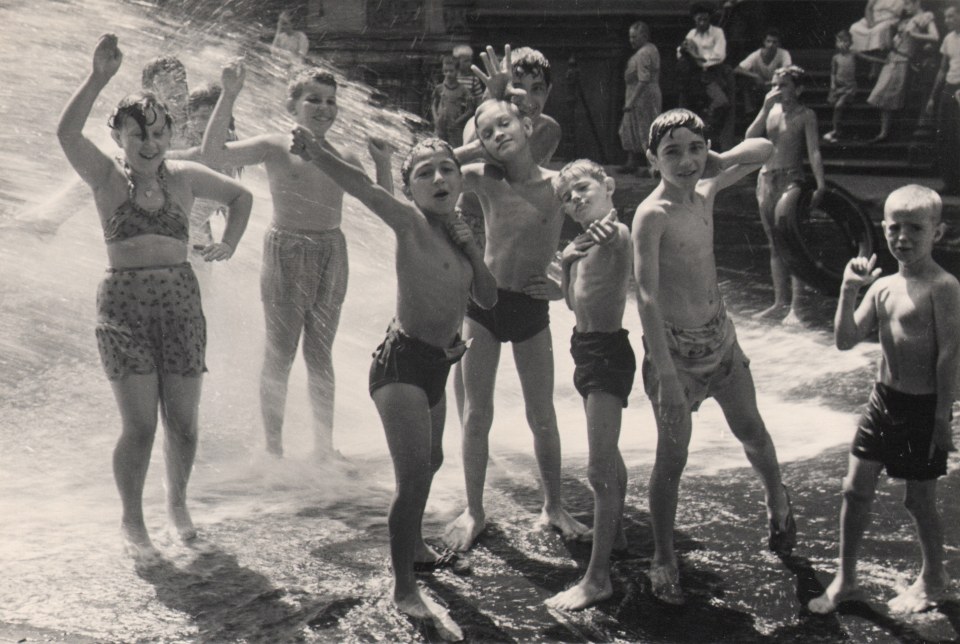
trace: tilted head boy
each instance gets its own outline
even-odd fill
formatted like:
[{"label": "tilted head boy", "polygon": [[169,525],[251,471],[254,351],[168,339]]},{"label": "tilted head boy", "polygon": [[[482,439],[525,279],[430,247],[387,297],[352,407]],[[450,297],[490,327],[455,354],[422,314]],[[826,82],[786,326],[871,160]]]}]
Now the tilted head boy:
[{"label": "tilted head boy", "polygon": [[550,63],[542,53],[528,47],[522,47],[513,51],[511,55],[514,80],[514,85],[525,90],[526,94],[519,106],[523,115],[535,120],[541,115],[552,87]]},{"label": "tilted head boy", "polygon": [[429,138],[414,145],[401,165],[402,191],[426,215],[446,216],[455,211],[457,201],[461,193],[462,177],[460,166],[451,146],[446,142],[438,138]]},{"label": "tilted head boy", "polygon": [[474,123],[477,136],[487,154],[497,161],[507,161],[512,159],[523,149],[529,149],[528,140],[534,130],[531,121],[527,116],[522,116],[517,106],[509,102],[493,99],[489,99],[480,104],[474,115]]},{"label": "tilted head boy", "polygon": [[288,87],[287,109],[298,124],[308,129],[317,137],[323,137],[333,124],[338,112],[336,96],[337,84],[335,77],[331,73],[315,68],[303,71],[295,77]]},{"label": "tilted head boy", "polygon": [[553,179],[554,191],[562,205],[564,212],[585,229],[593,222],[603,218],[614,208],[612,199],[615,189],[615,180],[608,176],[602,166],[588,159],[579,159],[565,165]]},{"label": "tilted head boy", "polygon": [[911,184],[894,190],[887,198],[884,205],[883,227],[889,250],[901,266],[909,265],[928,260],[932,257],[933,245],[941,239],[945,231],[945,225],[942,219],[942,200],[937,192],[927,187],[915,184]]},{"label": "tilted head boy", "polygon": [[709,142],[706,137],[704,120],[690,110],[678,108],[664,112],[655,119],[651,125],[649,133],[649,145],[647,156],[652,168],[657,171],[666,183],[686,187],[694,186],[703,177],[709,150]]}]

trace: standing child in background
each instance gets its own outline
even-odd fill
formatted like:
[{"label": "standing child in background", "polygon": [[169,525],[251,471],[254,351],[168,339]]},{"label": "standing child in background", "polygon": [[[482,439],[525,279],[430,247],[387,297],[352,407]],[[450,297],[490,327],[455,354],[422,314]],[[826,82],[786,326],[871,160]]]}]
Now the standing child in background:
[{"label": "standing child in background", "polygon": [[637,208],[632,230],[637,299],[646,348],[642,370],[645,389],[651,401],[658,428],[656,456],[649,488],[649,504],[655,549],[649,575],[654,596],[673,605],[684,602],[673,536],[681,474],[686,464],[694,412],[708,396],[716,398],[735,437],[741,442],[750,462],[761,478],[766,492],[769,549],[780,555],[790,554],[796,542],[796,525],[772,440],[759,413],[749,361],[738,344],[734,324],[728,317],[718,283],[714,244],[713,205],[717,193],[759,168],[775,151],[769,140],[750,138],[720,155],[709,151],[704,122],[689,110],[675,109],[662,114],[652,123],[648,158],[661,177],[660,183]]},{"label": "standing child in background", "polygon": [[[234,104],[242,88],[245,72],[241,62],[225,65],[221,78],[222,92],[205,131],[202,148],[203,161],[217,167],[238,167],[265,164],[273,205],[273,221],[265,236],[260,288],[266,327],[266,346],[261,378],[260,399],[268,453],[282,457],[282,431],[289,374],[302,336],[314,429],[314,458],[325,463],[343,462],[343,456],[334,448],[332,434],[335,379],[331,354],[347,286],[348,268],[346,241],[340,228],[344,191],[317,167],[290,153],[290,132],[267,134],[227,143],[227,134]],[[331,74],[312,67],[299,73],[288,86],[287,110],[297,122],[331,147],[335,147],[324,138],[337,117],[337,82]],[[374,154],[378,183],[392,192],[390,156]],[[345,160],[359,167],[359,159],[344,151]]]},{"label": "standing child in background", "polygon": [[576,323],[571,340],[571,353],[575,361],[574,384],[584,401],[589,445],[588,479],[594,492],[594,519],[592,552],[586,573],[578,584],[546,600],[547,605],[557,609],[578,610],[610,597],[613,592],[610,576],[610,556],[613,549],[625,550],[627,544],[622,524],[628,474],[618,448],[622,412],[632,388],[636,367],[635,356],[622,323],[632,266],[630,230],[617,220],[612,199],[616,184],[597,163],[583,159],[566,165],[554,179],[555,189],[566,213],[587,231],[567,245],[562,254],[563,279],[562,288],[568,306],[575,312]]},{"label": "standing child in background", "polygon": [[479,104],[482,99],[484,89],[478,78],[472,72],[474,50],[468,45],[464,44],[460,44],[453,47],[452,54],[457,62],[457,80],[472,96],[475,104]]},{"label": "standing child in background", "polygon": [[466,123],[471,117],[475,107],[474,98],[470,91],[458,82],[457,78],[458,70],[456,60],[453,56],[445,55],[442,59],[443,81],[435,87],[431,107],[436,136],[447,142],[453,147],[460,147],[463,142],[463,130]]},{"label": "standing child in background", "polygon": [[903,16],[897,25],[892,48],[883,61],[866,56],[861,57],[884,63],[867,102],[880,110],[881,122],[880,133],[869,142],[882,142],[890,137],[893,114],[904,107],[911,61],[916,55],[921,44],[925,42],[935,43],[939,42],[939,34],[932,12],[920,12],[920,0],[904,0]]},{"label": "standing child in background", "polygon": [[[383,220],[396,233],[397,310],[383,343],[376,350],[370,372],[369,390],[381,417],[395,469],[396,491],[388,516],[395,603],[403,613],[431,620],[445,639],[459,641],[464,636],[449,614],[420,590],[415,579],[416,568],[455,567],[457,554],[439,555],[422,540],[422,519],[433,476],[442,463],[442,437],[446,413],[445,386],[450,368],[468,349],[458,336],[470,295],[475,304],[488,309],[497,301],[496,281],[488,269],[467,225],[457,218],[456,207],[463,177],[452,149],[445,142],[431,138],[414,146],[402,165],[403,192],[414,204],[401,202],[385,189],[372,183],[362,170],[348,163],[304,127],[295,129],[292,150],[315,163],[324,173]],[[384,145],[371,141],[371,151]]]},{"label": "standing child in background", "polygon": [[648,24],[638,20],[629,29],[630,46],[636,50],[629,60],[624,73],[625,87],[624,114],[618,131],[622,145],[628,156],[626,163],[619,171],[626,173],[634,173],[645,160],[644,153],[646,149],[649,126],[662,109],[662,99],[659,82],[660,72],[660,57],[656,46],[649,41],[650,34]]},{"label": "standing child in background", "polygon": [[113,470],[123,507],[121,530],[127,551],[137,559],[158,557],[145,526],[142,497],[160,412],[165,430],[167,513],[172,526],[182,541],[194,540],[196,533],[186,502],[186,490],[197,450],[198,434],[197,420],[207,339],[207,332],[198,283],[188,260],[188,214],[196,197],[208,198],[227,205],[230,212],[222,241],[203,248],[205,261],[229,260],[246,228],[253,197],[241,184],[190,161],[165,162],[172,135],[172,118],[154,94],[142,93],[124,97],[109,119],[112,139],[123,151],[119,158],[104,152],[82,133],[97,97],[121,66],[122,56],[115,34],[100,37],[93,55],[92,71],[68,102],[59,120],[57,135],[68,161],[93,191],[106,245],[108,268],[97,294],[97,342],[103,366],[114,392],[123,427],[113,455]]},{"label": "standing child in background", "polygon": [[[937,478],[945,475],[948,452],[955,450],[951,432],[952,407],[960,356],[960,283],[932,259],[933,246],[944,234],[941,199],[931,188],[909,184],[892,192],[885,201],[883,227],[889,249],[898,263],[898,273],[877,279],[876,257],[851,259],[845,270],[835,320],[835,341],[839,350],[849,350],[878,328],[881,352],[876,383],[860,420],[850,453],[848,474],[843,482],[843,499],[840,517],[840,568],[824,593],[807,604],[814,613],[831,613],[844,601],[862,598],[856,575],[857,551],[867,524],[880,473],[885,468],[890,477],[906,479],[905,504],[915,523],[922,556],[922,568],[915,583],[888,603],[893,612],[919,613],[935,605],[946,593],[949,580],[944,564],[943,529],[936,503]],[[857,296],[862,287],[869,287],[858,307]]]},{"label": "standing child in background", "polygon": [[944,9],[944,22],[948,32],[940,45],[941,61],[931,94],[926,107],[926,112],[932,115],[936,107],[936,113],[938,152],[938,168],[944,183],[940,195],[960,195],[960,103],[957,99],[957,94],[960,90],[960,6],[951,3]]},{"label": "standing child in background", "polygon": [[763,98],[771,87],[774,74],[778,69],[792,65],[792,60],[789,52],[781,48],[781,35],[778,29],[769,26],[764,33],[763,46],[750,54],[733,70],[735,74],[745,77],[749,81],[743,89],[746,114],[753,113],[758,102],[762,104]]},{"label": "standing child in background", "polygon": [[274,57],[282,58],[294,63],[302,63],[309,50],[309,41],[307,36],[304,32],[293,29],[293,12],[289,10],[284,10],[279,13],[275,36],[270,47],[271,53]]},{"label": "standing child in background", "polygon": [[782,195],[792,183],[804,181],[803,150],[805,145],[808,159],[816,182],[816,189],[811,200],[811,209],[819,204],[825,189],[824,169],[819,144],[817,119],[813,110],[801,104],[799,100],[804,87],[805,73],[802,68],[792,65],[775,71],[772,90],[767,94],[762,108],[745,133],[746,138],[767,136],[774,146],[774,153],[764,164],[758,176],[756,192],[762,224],[770,246],[770,262],[774,291],[774,304],[756,315],[761,318],[780,318],[785,325],[799,325],[798,308],[803,286],[796,277],[791,276],[774,234],[776,205]]},{"label": "standing child in background", "polygon": [[825,142],[835,143],[842,137],[841,122],[845,108],[855,100],[857,91],[856,70],[856,57],[851,50],[852,39],[848,30],[839,30],[835,37],[836,52],[831,61],[830,89],[828,96],[828,103],[833,106],[832,129],[822,137]]}]

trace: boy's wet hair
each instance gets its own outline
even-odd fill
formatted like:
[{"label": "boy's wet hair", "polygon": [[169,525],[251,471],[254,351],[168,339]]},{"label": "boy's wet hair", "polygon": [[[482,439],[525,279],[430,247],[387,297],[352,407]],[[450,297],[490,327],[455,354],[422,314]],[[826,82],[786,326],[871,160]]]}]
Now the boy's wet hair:
[{"label": "boy's wet hair", "polygon": [[572,183],[583,177],[589,177],[595,180],[599,183],[603,183],[608,176],[604,168],[599,164],[589,159],[583,158],[567,163],[552,180],[552,185],[555,194],[558,198],[562,196],[564,190]]},{"label": "boy's wet hair", "polygon": [[939,223],[942,219],[942,199],[936,191],[928,187],[917,184],[909,184],[892,191],[884,202],[884,218],[888,213],[895,212],[926,213],[932,216],[935,223]]},{"label": "boy's wet hair", "polygon": [[175,56],[162,56],[154,59],[149,62],[143,67],[142,72],[141,85],[145,88],[153,87],[156,77],[163,74],[172,74],[180,77],[185,83],[187,76],[186,69],[182,62]]},{"label": "boy's wet hair", "polygon": [[306,85],[312,82],[332,87],[337,90],[337,82],[335,77],[332,73],[316,68],[310,68],[302,71],[295,76],[288,86],[288,99],[295,100],[301,96]]},{"label": "boy's wet hair", "polygon": [[460,170],[461,165],[455,154],[451,145],[442,139],[436,137],[432,137],[423,140],[414,145],[410,150],[401,165],[400,170],[403,188],[409,188],[411,171],[412,171],[414,159],[425,152],[444,152],[448,154]]},{"label": "boy's wet hair", "polygon": [[656,117],[650,127],[648,148],[652,154],[656,156],[660,141],[678,128],[685,128],[707,140],[705,123],[697,114],[684,108],[676,108],[667,111]]},{"label": "boy's wet hair", "polygon": [[847,29],[840,29],[835,35],[835,39],[841,40],[848,43],[852,43],[852,36]]},{"label": "boy's wet hair", "polygon": [[193,111],[201,107],[206,106],[214,107],[219,99],[222,90],[219,84],[213,83],[209,83],[191,91],[188,100],[188,111]]},{"label": "boy's wet hair", "polygon": [[787,66],[776,69],[773,76],[774,78],[781,77],[787,77],[791,79],[796,87],[800,88],[804,86],[807,79],[807,75],[804,69],[796,65],[787,65]]},{"label": "boy's wet hair", "polygon": [[526,74],[533,75],[540,74],[549,87],[551,84],[551,69],[549,61],[540,51],[527,47],[521,47],[512,51],[511,57],[514,75],[522,75]]},{"label": "boy's wet hair", "polygon": [[108,119],[108,125],[111,129],[119,131],[122,127],[124,120],[128,117],[132,118],[139,126],[143,136],[147,136],[147,129],[155,124],[158,117],[162,112],[165,122],[165,127],[172,128],[173,120],[165,104],[152,92],[138,92],[126,96],[120,101]]},{"label": "boy's wet hair", "polygon": [[690,8],[690,16],[694,17],[700,14],[708,13],[712,19],[714,13],[714,9],[713,5],[703,2],[698,2],[693,4]]}]

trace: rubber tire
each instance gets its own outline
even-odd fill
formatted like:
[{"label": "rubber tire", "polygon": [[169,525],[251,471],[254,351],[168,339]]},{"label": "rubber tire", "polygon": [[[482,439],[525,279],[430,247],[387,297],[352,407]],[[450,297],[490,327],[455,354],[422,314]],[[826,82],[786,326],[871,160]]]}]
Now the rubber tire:
[{"label": "rubber tire", "polygon": [[775,208],[774,234],[776,243],[791,274],[825,295],[837,296],[842,282],[843,268],[849,259],[858,256],[868,257],[875,253],[879,244],[879,236],[875,225],[855,198],[841,186],[829,181],[825,185],[825,192],[818,209],[828,215],[846,239],[847,255],[828,265],[822,261],[810,246],[804,233],[810,219],[810,202],[816,186],[811,182],[793,183],[784,191]]}]

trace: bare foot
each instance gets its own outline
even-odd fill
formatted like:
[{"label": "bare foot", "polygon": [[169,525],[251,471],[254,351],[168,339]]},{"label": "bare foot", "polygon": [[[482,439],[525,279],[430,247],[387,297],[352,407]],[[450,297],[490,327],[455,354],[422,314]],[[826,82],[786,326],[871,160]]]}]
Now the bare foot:
[{"label": "bare foot", "polygon": [[314,461],[322,467],[329,467],[347,476],[355,476],[359,475],[359,471],[355,465],[338,450],[332,449],[320,449],[313,452],[312,456]]},{"label": "bare foot", "polygon": [[453,620],[448,611],[417,589],[414,593],[402,598],[395,597],[394,601],[398,609],[405,614],[419,620],[428,620],[436,629],[441,638],[445,641],[462,641],[464,637],[459,625]]},{"label": "bare foot", "polygon": [[[562,537],[566,540],[583,540],[585,535],[591,530],[588,527],[575,519],[564,509],[562,508],[548,513],[547,509],[542,510],[538,523],[542,526],[548,526],[553,528],[560,532]],[[592,537],[588,539],[592,541]]]},{"label": "bare foot", "polygon": [[197,538],[197,532],[193,524],[189,513],[185,506],[180,507],[172,507],[168,509],[168,519],[175,530],[176,534],[183,543],[189,542]]},{"label": "bare foot", "polygon": [[659,600],[672,605],[681,605],[685,603],[685,597],[679,582],[679,575],[678,570],[675,566],[652,564],[648,574],[651,582],[651,590],[653,595]]},{"label": "bare foot", "polygon": [[919,578],[906,590],[889,601],[888,606],[893,613],[919,613],[934,607],[948,596],[947,589],[949,585],[949,579],[944,571],[939,579],[929,581]]},{"label": "bare foot", "polygon": [[448,524],[442,537],[443,544],[454,550],[463,551],[469,550],[477,537],[482,533],[486,526],[483,514],[477,518],[470,514],[469,509],[465,509],[454,521]]},{"label": "bare foot", "polygon": [[776,303],[771,306],[753,315],[753,319],[783,319],[789,312],[789,305],[785,304],[778,304]]},{"label": "bare foot", "polygon": [[611,582],[608,578],[602,587],[587,583],[586,579],[582,579],[578,584],[545,600],[545,604],[552,608],[560,610],[581,610],[593,604],[610,598],[613,594]]},{"label": "bare foot", "polygon": [[855,584],[845,584],[838,575],[833,580],[824,593],[808,602],[807,607],[812,613],[819,614],[828,614],[834,612],[841,603],[848,601],[858,601],[863,599],[863,595],[861,589]]},{"label": "bare foot", "polygon": [[792,308],[780,323],[784,326],[791,327],[799,327],[803,326],[802,321]]},{"label": "bare foot", "polygon": [[125,553],[129,556],[134,559],[136,563],[148,563],[158,561],[162,559],[162,555],[153,545],[144,527],[138,527],[121,525],[121,536]]}]

